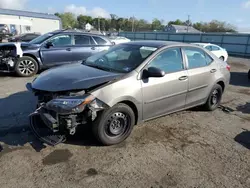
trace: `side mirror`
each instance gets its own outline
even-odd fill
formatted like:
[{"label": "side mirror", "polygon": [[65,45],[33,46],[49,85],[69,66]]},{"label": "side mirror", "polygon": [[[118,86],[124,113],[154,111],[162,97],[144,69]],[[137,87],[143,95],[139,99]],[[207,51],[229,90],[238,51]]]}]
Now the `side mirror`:
[{"label": "side mirror", "polygon": [[50,41],[46,43],[45,46],[47,48],[53,47],[54,46],[52,42]]},{"label": "side mirror", "polygon": [[165,76],[165,72],[162,70],[158,68],[154,67],[149,67],[148,69],[143,71],[143,78],[156,77],[163,77]]}]

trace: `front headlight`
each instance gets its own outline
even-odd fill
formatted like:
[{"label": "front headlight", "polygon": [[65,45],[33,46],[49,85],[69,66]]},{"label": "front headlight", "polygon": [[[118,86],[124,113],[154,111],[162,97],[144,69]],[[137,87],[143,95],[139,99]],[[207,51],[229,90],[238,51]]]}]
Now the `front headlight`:
[{"label": "front headlight", "polygon": [[66,97],[57,98],[50,101],[46,104],[46,108],[49,110],[52,110],[60,114],[76,113],[80,113],[81,112],[85,109],[86,105],[90,104],[95,98],[91,95],[86,95],[84,96]]}]

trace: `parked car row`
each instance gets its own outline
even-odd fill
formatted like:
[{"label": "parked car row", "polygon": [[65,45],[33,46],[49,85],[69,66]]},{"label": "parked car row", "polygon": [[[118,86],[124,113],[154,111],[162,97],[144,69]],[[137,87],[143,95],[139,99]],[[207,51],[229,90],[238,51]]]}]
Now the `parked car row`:
[{"label": "parked car row", "polygon": [[[203,106],[206,110],[213,111],[219,106],[222,96],[229,83],[230,77],[230,66],[225,62],[220,60],[212,53],[206,49],[196,45],[172,42],[158,41],[135,41],[127,43],[116,45],[107,50],[89,57],[85,59],[82,63],[60,67],[43,72],[31,83],[27,83],[27,88],[35,94],[38,98],[37,110],[30,116],[31,120],[31,127],[34,133],[44,142],[54,145],[66,139],[66,134],[74,135],[77,131],[79,127],[91,125],[95,136],[103,145],[110,145],[117,144],[125,140],[130,134],[134,126],[139,123],[171,113],[197,106]],[[96,36],[89,36],[91,41],[97,46],[97,41]],[[44,129],[48,130],[48,135],[44,136]],[[67,40],[69,34],[63,33]]]}]

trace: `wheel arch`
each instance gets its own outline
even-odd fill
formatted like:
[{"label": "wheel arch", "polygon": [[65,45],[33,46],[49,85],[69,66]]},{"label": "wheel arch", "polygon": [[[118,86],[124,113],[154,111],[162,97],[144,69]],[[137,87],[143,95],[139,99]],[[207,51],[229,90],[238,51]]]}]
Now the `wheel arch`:
[{"label": "wheel arch", "polygon": [[38,66],[38,70],[40,70],[40,66],[41,68],[40,63],[38,60],[36,56],[29,53],[24,53],[22,57],[26,57],[24,56],[32,58],[36,61]]},{"label": "wheel arch", "polygon": [[216,84],[220,85],[222,88],[223,93],[225,89],[225,84],[223,80],[219,80],[219,82],[218,80]]},{"label": "wheel arch", "polygon": [[128,100],[126,100],[118,102],[118,105],[120,103],[128,105],[133,111],[135,116],[135,125],[137,125],[138,121],[138,110],[136,106],[133,102]]},{"label": "wheel arch", "polygon": [[135,115],[135,117],[136,123],[134,124],[137,124],[142,121],[142,105],[139,101],[134,98],[130,96],[124,96],[120,98],[119,98],[108,103],[109,106],[111,107],[117,104],[122,103],[128,105],[133,111]]}]

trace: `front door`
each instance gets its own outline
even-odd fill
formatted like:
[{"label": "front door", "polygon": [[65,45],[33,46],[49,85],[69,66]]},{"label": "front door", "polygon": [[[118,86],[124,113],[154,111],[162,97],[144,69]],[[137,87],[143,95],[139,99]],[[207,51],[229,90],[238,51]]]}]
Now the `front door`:
[{"label": "front door", "polygon": [[214,83],[214,75],[216,72],[216,64],[213,64],[213,59],[203,50],[198,48],[192,47],[186,47],[188,48],[183,48],[184,53],[186,56],[187,61],[188,65],[188,71],[189,83],[187,96],[186,103],[187,106],[193,106],[201,104],[205,102],[209,93],[210,93]]},{"label": "front door", "polygon": [[164,77],[143,79],[141,81],[143,97],[143,119],[145,120],[159,116],[176,111],[185,107],[186,94],[188,89],[188,78],[187,71],[185,68],[180,48],[171,48],[163,51],[159,54],[151,61],[147,67],[156,67],[160,69],[165,71],[166,75]]},{"label": "front door", "polygon": [[41,48],[41,56],[44,66],[48,67],[52,66],[65,64],[73,62],[72,61],[73,56],[72,53],[72,39],[71,35],[67,34],[60,34],[62,35],[58,35],[52,38],[50,41],[53,45],[54,46],[47,47],[45,43]]}]

